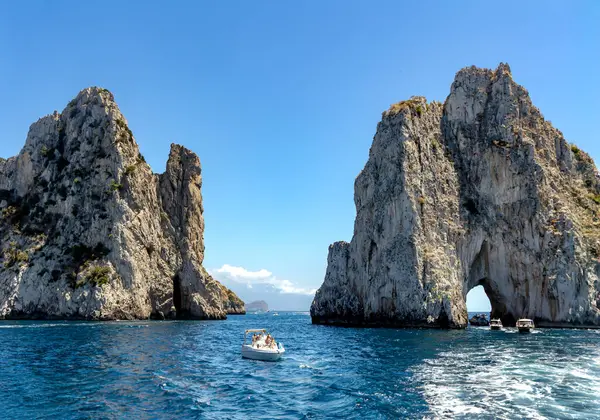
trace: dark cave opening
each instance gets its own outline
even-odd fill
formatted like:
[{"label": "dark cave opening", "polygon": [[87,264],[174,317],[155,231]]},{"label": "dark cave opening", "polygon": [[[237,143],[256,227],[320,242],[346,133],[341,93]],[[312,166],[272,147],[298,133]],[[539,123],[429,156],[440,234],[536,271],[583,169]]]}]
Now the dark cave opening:
[{"label": "dark cave opening", "polygon": [[177,316],[178,317],[182,316],[181,306],[182,308],[181,301],[181,290],[180,279],[178,274],[176,274],[173,278],[173,304],[175,308]]},{"label": "dark cave opening", "polygon": [[478,215],[479,213],[477,206],[474,200],[470,199],[468,199],[464,204],[464,206],[470,214],[474,215]]}]

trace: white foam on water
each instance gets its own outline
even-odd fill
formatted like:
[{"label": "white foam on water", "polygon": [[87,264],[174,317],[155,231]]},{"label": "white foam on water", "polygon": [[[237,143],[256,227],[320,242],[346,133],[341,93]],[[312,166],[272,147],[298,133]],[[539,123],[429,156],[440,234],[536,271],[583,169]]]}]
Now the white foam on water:
[{"label": "white foam on water", "polygon": [[[475,352],[442,352],[435,358],[425,360],[413,369],[414,380],[419,387],[435,418],[470,417],[493,414],[494,418],[507,419],[515,417],[515,413],[519,413],[519,418],[545,419],[548,412],[568,412],[567,408],[557,402],[553,394],[557,392],[553,387],[562,375],[567,375],[570,370],[579,379],[590,380],[594,379],[585,369],[573,369],[573,365],[547,365],[539,359],[539,355],[532,355],[518,347],[521,343],[517,342],[499,351],[492,346],[477,346]],[[598,395],[595,390],[588,388],[583,392]],[[600,377],[595,382],[600,385]]]}]

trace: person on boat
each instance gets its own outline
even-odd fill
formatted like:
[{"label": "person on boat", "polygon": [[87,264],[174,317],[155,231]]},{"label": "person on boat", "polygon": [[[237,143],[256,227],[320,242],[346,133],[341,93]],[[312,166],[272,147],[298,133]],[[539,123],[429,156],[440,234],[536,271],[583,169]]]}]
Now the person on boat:
[{"label": "person on boat", "polygon": [[276,348],[276,345],[275,340],[273,336],[269,335],[268,338],[268,342],[266,343],[268,348],[272,349]]},{"label": "person on boat", "polygon": [[257,334],[256,347],[257,348],[261,348],[263,344],[264,339],[263,338],[264,335],[262,333],[258,335]]}]

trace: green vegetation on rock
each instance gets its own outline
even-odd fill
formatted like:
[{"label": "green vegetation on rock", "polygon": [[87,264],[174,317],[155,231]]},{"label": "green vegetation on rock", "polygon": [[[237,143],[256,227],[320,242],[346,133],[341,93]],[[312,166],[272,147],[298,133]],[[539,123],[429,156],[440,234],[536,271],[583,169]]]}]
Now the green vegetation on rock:
[{"label": "green vegetation on rock", "polygon": [[85,277],[85,281],[90,284],[94,286],[101,286],[107,284],[109,281],[109,276],[111,271],[109,267],[93,266]]},{"label": "green vegetation on rock", "polygon": [[109,184],[109,186],[110,190],[114,192],[114,191],[121,190],[122,188],[122,184],[118,183],[114,180],[110,180],[112,181]]},{"label": "green vegetation on rock", "polygon": [[29,254],[19,249],[16,242],[13,241],[9,243],[9,247],[5,250],[4,255],[4,267],[10,267],[16,264],[26,263],[29,259]]}]

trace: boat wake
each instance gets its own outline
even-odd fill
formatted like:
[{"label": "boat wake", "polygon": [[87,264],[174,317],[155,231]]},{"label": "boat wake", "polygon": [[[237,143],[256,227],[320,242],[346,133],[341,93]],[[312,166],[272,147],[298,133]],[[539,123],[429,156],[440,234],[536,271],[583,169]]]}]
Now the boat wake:
[{"label": "boat wake", "polygon": [[[488,346],[473,347],[472,352],[456,351],[443,352],[419,365],[413,371],[415,384],[419,387],[435,418],[451,418],[462,417],[477,418],[484,413],[494,413],[494,418],[509,419],[519,412],[519,417],[535,419],[555,418],[558,413],[563,413],[566,418],[581,418],[576,413],[581,409],[582,401],[586,401],[586,412],[600,412],[600,402],[595,398],[600,392],[600,378],[580,367],[594,362],[595,357],[589,357],[589,350],[580,353],[588,355],[571,358],[565,358],[558,349],[547,349],[529,338],[523,342],[490,342]],[[595,353],[600,357],[600,349],[596,349]],[[518,334],[515,339],[526,338]],[[569,398],[563,398],[566,392]]]}]

